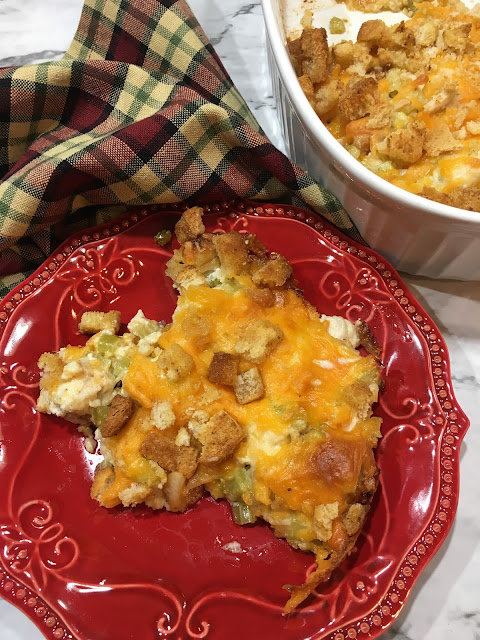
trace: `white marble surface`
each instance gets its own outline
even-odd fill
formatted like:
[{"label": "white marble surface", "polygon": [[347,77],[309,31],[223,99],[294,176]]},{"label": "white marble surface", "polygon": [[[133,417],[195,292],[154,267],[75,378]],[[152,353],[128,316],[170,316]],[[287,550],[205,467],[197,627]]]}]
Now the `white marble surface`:
[{"label": "white marble surface", "polygon": [[[420,578],[406,607],[391,629],[383,635],[383,639],[422,640],[480,640],[480,411],[480,283],[447,282],[404,276],[408,286],[438,325],[449,347],[455,391],[460,404],[471,420],[471,427],[462,446],[461,465],[461,492],[456,521],[446,542]],[[191,0],[190,4],[237,86],[274,144],[284,150],[268,77],[263,21],[259,0]],[[76,27],[83,0],[0,0],[0,66],[58,58],[67,47]],[[43,636],[26,617],[0,598],[0,640],[40,640]]]}]

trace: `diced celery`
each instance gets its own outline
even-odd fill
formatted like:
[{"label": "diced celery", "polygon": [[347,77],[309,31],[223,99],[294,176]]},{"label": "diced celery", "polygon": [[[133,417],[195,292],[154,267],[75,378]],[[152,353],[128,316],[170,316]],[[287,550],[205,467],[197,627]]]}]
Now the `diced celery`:
[{"label": "diced celery", "polygon": [[231,500],[240,499],[244,493],[251,491],[252,485],[251,477],[249,471],[243,467],[238,467],[231,477],[222,480],[223,490],[226,496]]},{"label": "diced celery", "polygon": [[112,361],[112,372],[115,378],[118,379],[122,379],[127,370],[130,364],[130,360],[127,356],[123,356],[119,358]]},{"label": "diced celery", "polygon": [[154,236],[154,239],[157,244],[161,246],[165,246],[167,244],[171,241],[172,235],[171,231],[166,229],[163,229]]},{"label": "diced celery", "polygon": [[92,421],[96,427],[101,427],[104,422],[108,412],[109,408],[108,406],[101,406],[95,407],[92,411]]},{"label": "diced celery", "polygon": [[252,523],[256,522],[256,516],[252,512],[249,506],[242,502],[233,502],[231,504],[233,517],[235,522],[240,525]]},{"label": "diced celery", "polygon": [[330,32],[333,34],[341,34],[345,32],[345,25],[344,20],[338,17],[332,17],[329,24]]},{"label": "diced celery", "polygon": [[117,336],[107,333],[103,333],[96,344],[96,350],[103,355],[112,354],[115,350],[121,343],[121,339]]}]

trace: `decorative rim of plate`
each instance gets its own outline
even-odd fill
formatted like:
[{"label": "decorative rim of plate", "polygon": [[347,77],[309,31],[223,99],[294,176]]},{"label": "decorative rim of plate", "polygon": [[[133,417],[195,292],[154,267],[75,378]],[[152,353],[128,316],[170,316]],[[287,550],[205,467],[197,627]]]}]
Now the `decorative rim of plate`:
[{"label": "decorative rim of plate", "polygon": [[[445,420],[439,416],[435,420],[436,426],[444,425],[439,440],[439,469],[437,506],[423,532],[405,555],[387,591],[369,614],[324,636],[314,636],[318,640],[343,640],[358,638],[375,638],[391,626],[405,604],[412,589],[421,572],[437,552],[452,526],[458,502],[459,484],[459,451],[461,442],[469,426],[469,420],[457,403],[452,387],[448,351],[445,343],[434,323],[406,288],[398,273],[375,251],[350,239],[326,221],[322,220],[312,212],[293,206],[231,200],[213,204],[201,205],[205,213],[226,214],[233,218],[243,215],[259,217],[273,217],[294,219],[314,229],[331,245],[356,257],[375,270],[387,285],[394,298],[421,332],[429,348],[434,386]],[[189,205],[178,203],[137,207],[108,223],[76,233],[68,239],[25,281],[12,290],[0,303],[0,338],[14,310],[28,297],[48,281],[75,250],[91,242],[112,237],[130,228],[150,215],[163,211],[184,211]],[[0,567],[0,594],[29,617],[46,637],[58,640],[78,640],[69,629],[67,621],[52,610],[41,597]]]}]

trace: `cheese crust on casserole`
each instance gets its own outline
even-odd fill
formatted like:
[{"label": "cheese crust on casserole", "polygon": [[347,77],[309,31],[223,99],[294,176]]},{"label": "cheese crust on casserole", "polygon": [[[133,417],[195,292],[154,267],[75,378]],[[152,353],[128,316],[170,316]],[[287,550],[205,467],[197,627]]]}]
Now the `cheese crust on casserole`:
[{"label": "cheese crust on casserole", "polygon": [[[356,42],[344,41],[329,48],[325,29],[306,28],[299,39],[290,42],[289,47],[301,86],[314,109],[332,134],[363,165],[389,182],[408,191],[449,205],[480,212],[480,17],[469,14],[462,2],[425,1],[413,4],[412,19],[389,27],[381,20],[368,20],[360,28]],[[360,9],[371,10],[375,3],[368,2]]]},{"label": "cheese crust on casserole", "polygon": [[[262,518],[295,548],[314,553],[317,565],[303,586],[293,586],[285,611],[290,612],[316,588],[349,553],[362,526],[377,485],[377,470],[372,451],[380,434],[380,418],[372,417],[372,404],[377,400],[380,380],[378,350],[365,323],[320,315],[296,290],[289,262],[279,254],[269,253],[254,234],[205,234],[201,208],[187,210],[175,227],[180,245],[166,267],[180,294],[170,325],[147,319],[139,310],[123,335],[116,335],[120,320],[119,313],[84,313],[80,327],[92,334],[84,347],[67,346],[56,353],[44,353],[38,362],[42,372],[37,409],[77,422],[84,431],[93,423],[104,459],[96,471],[90,495],[106,508],[144,503],[155,509],[183,511],[200,498],[204,488],[214,497],[229,500],[236,523],[246,524]],[[361,344],[373,353],[361,355],[357,349]]]}]

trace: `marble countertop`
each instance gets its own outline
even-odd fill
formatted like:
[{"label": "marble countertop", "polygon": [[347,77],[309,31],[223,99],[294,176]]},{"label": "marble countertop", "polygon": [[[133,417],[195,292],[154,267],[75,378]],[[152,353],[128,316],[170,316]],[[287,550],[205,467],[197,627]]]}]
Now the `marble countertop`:
[{"label": "marble countertop", "polygon": [[[461,492],[456,520],[445,543],[420,577],[406,606],[393,627],[382,636],[385,640],[449,640],[454,637],[463,640],[480,640],[480,451],[480,419],[478,409],[480,405],[480,284],[435,280],[404,275],[405,282],[441,330],[450,351],[453,382],[458,401],[471,420],[471,427],[461,448]],[[268,73],[264,29],[260,0],[191,0],[190,4],[228,71],[266,133],[277,147],[284,150]],[[82,0],[0,0],[0,67],[56,59],[66,50],[74,33],[81,10]],[[0,640],[40,640],[44,637],[27,618],[0,598]]]}]

